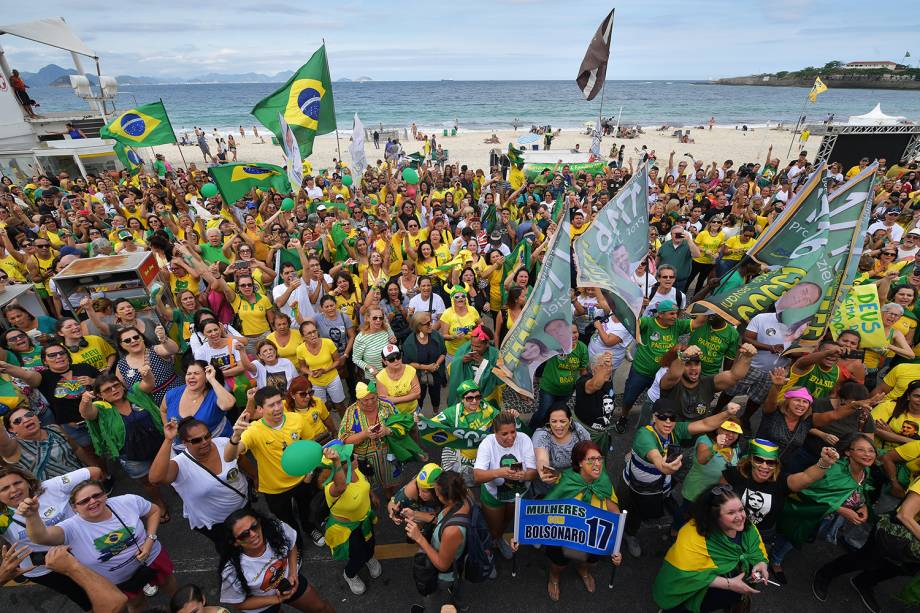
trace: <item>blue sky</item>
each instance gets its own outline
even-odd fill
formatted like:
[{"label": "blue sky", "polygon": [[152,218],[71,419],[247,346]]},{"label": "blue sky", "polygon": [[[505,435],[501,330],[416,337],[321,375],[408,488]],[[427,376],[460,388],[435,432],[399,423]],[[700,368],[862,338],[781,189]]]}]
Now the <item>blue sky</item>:
[{"label": "blue sky", "polygon": [[[587,44],[612,3],[589,0],[467,0],[448,2],[413,0],[347,0],[327,2],[204,0],[118,3],[107,0],[45,0],[37,10],[20,5],[3,11],[5,24],[61,15],[102,60],[103,74],[126,74],[165,77],[187,77],[209,73],[276,72],[301,66],[325,36],[333,78],[368,76],[376,80],[570,79],[575,76]],[[621,0],[617,6],[608,79],[701,79],[799,68],[832,60],[901,60],[907,50],[920,59],[920,21],[914,0],[894,0],[868,5],[847,0],[699,0]],[[0,39],[12,66],[31,71],[52,62],[71,67],[69,54],[3,35]]]}]

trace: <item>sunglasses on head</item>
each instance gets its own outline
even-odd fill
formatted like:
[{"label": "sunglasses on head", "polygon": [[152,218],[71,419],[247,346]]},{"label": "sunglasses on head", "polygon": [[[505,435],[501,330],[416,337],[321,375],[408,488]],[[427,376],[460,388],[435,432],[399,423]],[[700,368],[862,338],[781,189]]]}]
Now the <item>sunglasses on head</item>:
[{"label": "sunglasses on head", "polygon": [[190,438],[185,441],[187,444],[191,444],[196,445],[201,443],[212,439],[212,434],[209,432],[202,436]]},{"label": "sunglasses on head", "polygon": [[661,421],[667,421],[676,423],[677,419],[676,415],[672,413],[656,413],[655,418]]},{"label": "sunglasses on head", "polygon": [[260,525],[258,520],[254,520],[250,527],[240,532],[236,537],[237,540],[245,540],[249,538],[255,532],[259,529]]},{"label": "sunglasses on head", "polygon": [[710,490],[710,494],[714,497],[734,495],[734,490],[730,485],[722,484],[714,487]]}]

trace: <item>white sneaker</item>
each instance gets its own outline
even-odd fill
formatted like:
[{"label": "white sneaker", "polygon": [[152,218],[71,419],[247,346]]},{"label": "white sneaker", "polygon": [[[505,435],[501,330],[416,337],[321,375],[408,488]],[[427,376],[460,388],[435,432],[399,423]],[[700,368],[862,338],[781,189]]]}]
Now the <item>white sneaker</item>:
[{"label": "white sneaker", "polygon": [[379,577],[382,573],[382,566],[380,562],[374,558],[369,559],[366,564],[368,569],[370,578],[375,579]]},{"label": "white sneaker", "polygon": [[353,594],[357,595],[361,595],[366,591],[366,587],[362,579],[357,575],[353,578],[349,578],[343,571],[343,576],[345,580]]},{"label": "white sneaker", "polygon": [[634,536],[624,535],[624,539],[626,543],[628,551],[632,557],[639,558],[642,554],[642,550],[638,538]]},{"label": "white sneaker", "polygon": [[503,538],[498,539],[498,547],[501,554],[504,558],[508,560],[512,559],[514,552],[512,548],[508,542]]}]

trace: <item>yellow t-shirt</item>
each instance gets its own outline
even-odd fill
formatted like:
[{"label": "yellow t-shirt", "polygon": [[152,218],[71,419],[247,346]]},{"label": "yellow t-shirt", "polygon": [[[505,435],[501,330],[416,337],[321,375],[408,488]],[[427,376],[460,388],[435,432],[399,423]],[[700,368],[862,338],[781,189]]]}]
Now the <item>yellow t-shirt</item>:
[{"label": "yellow t-shirt", "polygon": [[[388,397],[393,397],[404,396],[410,393],[411,389],[416,373],[416,368],[406,364],[402,376],[398,379],[392,379],[385,368],[380,371],[376,377],[378,383],[382,383],[386,387]],[[395,404],[395,408],[402,413],[409,413],[414,411],[418,406],[418,399],[414,400]]]},{"label": "yellow t-shirt", "polygon": [[479,314],[474,307],[468,307],[466,315],[462,316],[458,315],[451,306],[444,311],[439,320],[442,325],[442,333],[449,335],[462,335],[458,338],[444,341],[448,354],[453,356],[459,346],[469,339],[469,334],[479,319]]},{"label": "yellow t-shirt", "polygon": [[247,449],[252,452],[257,462],[259,481],[259,491],[268,494],[276,494],[284,492],[296,486],[303,480],[303,476],[290,476],[281,467],[281,457],[286,447],[298,441],[311,439],[312,428],[307,427],[307,419],[299,413],[285,412],[282,424],[276,429],[269,426],[261,419],[255,422],[241,434],[241,439]]},{"label": "yellow t-shirt", "polygon": [[[323,421],[329,418],[329,412],[323,400],[314,397],[312,400],[313,405],[309,409],[301,410],[294,412],[304,418],[304,440],[313,440],[329,431]],[[306,431],[310,432],[309,436]]]},{"label": "yellow t-shirt", "polygon": [[754,244],[755,239],[750,239],[745,243],[740,235],[736,235],[731,237],[725,241],[724,260],[739,261],[748,250]]},{"label": "yellow t-shirt", "polygon": [[26,282],[26,278],[25,275],[27,271],[23,265],[11,255],[8,254],[0,259],[0,268],[7,273],[11,281],[22,283]]},{"label": "yellow t-shirt", "polygon": [[73,352],[68,348],[71,358],[72,364],[86,363],[100,371],[108,370],[108,358],[115,354],[115,350],[109,343],[99,336],[93,335],[85,335],[84,338],[87,344],[85,347],[79,347],[77,351]]},{"label": "yellow t-shirt", "polygon": [[[911,474],[911,478],[920,477],[920,440],[916,440],[899,445],[895,449],[900,457],[906,461],[906,465]],[[920,482],[915,478],[912,486],[917,486]],[[920,492],[920,488],[914,491]]]},{"label": "yellow t-shirt", "polygon": [[[907,420],[918,421],[916,418],[913,418],[906,412],[897,417],[892,417],[895,405],[895,400],[887,400],[874,407],[871,413],[873,418],[887,423],[890,428],[896,433],[900,434],[903,423]],[[876,446],[880,449],[886,452],[899,446],[901,443],[886,441],[882,440],[880,437],[876,437]]]},{"label": "yellow t-shirt", "polygon": [[[905,339],[909,339],[917,327],[917,321],[903,314],[896,323],[892,327],[902,333],[905,337]],[[887,355],[892,358],[895,355],[893,351],[889,351]]]},{"label": "yellow t-shirt", "polygon": [[251,303],[247,300],[244,300],[240,294],[236,294],[234,301],[231,303],[231,307],[239,316],[242,326],[242,333],[247,336],[259,335],[270,331],[270,326],[264,314],[274,306],[270,299],[264,295],[257,294],[257,299],[255,303]]},{"label": "yellow t-shirt", "polygon": [[173,296],[177,299],[180,292],[188,290],[198,296],[200,291],[199,281],[187,273],[180,277],[170,272],[170,288]]},{"label": "yellow t-shirt", "polygon": [[[360,470],[355,469],[354,473],[357,477],[357,481],[347,484],[345,491],[337,498],[330,495],[333,482],[325,486],[325,495],[327,503],[334,515],[353,522],[362,521],[368,514],[370,510],[370,484]],[[343,465],[343,469],[348,470]]]},{"label": "yellow t-shirt", "polygon": [[[327,338],[321,338],[321,346],[318,354],[314,354],[309,351],[305,343],[300,344],[296,351],[298,363],[302,363],[312,370],[323,368],[329,368],[333,363],[333,356],[336,351],[336,347],[333,341]],[[333,382],[337,375],[337,371],[333,369],[319,377],[309,377],[312,384],[316,386],[324,387]]]},{"label": "yellow t-shirt", "polygon": [[891,400],[893,402],[903,394],[910,383],[915,380],[920,378],[920,364],[902,363],[891,369],[882,380],[892,388],[886,396],[886,400]]},{"label": "yellow t-shirt", "polygon": [[694,241],[700,249],[701,253],[700,257],[694,257],[693,261],[703,264],[713,264],[720,245],[725,241],[724,233],[720,232],[713,236],[705,229],[698,233]]},{"label": "yellow t-shirt", "polygon": [[353,324],[357,325],[358,322],[356,318],[358,311],[358,307],[362,300],[361,292],[357,283],[355,283],[355,292],[349,296],[336,295],[335,298],[337,306],[340,312],[349,317]]},{"label": "yellow t-shirt", "polygon": [[302,336],[298,330],[292,329],[290,332],[290,337],[286,346],[282,347],[277,339],[275,332],[270,333],[265,339],[270,340],[276,345],[279,358],[285,358],[297,364],[297,351],[299,347],[303,342]]}]

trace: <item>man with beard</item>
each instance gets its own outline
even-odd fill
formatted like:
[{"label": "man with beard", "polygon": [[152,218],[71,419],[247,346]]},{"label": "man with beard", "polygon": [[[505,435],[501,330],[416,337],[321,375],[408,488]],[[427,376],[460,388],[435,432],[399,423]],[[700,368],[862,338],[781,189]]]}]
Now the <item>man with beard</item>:
[{"label": "man with beard", "polygon": [[710,414],[710,406],[717,393],[732,386],[744,377],[747,373],[753,357],[757,351],[752,345],[746,343],[740,347],[738,357],[731,369],[712,376],[702,376],[701,357],[703,352],[696,345],[692,345],[681,351],[677,350],[677,355],[660,381],[661,395],[661,402],[675,412],[682,420],[695,421],[705,418]]}]

